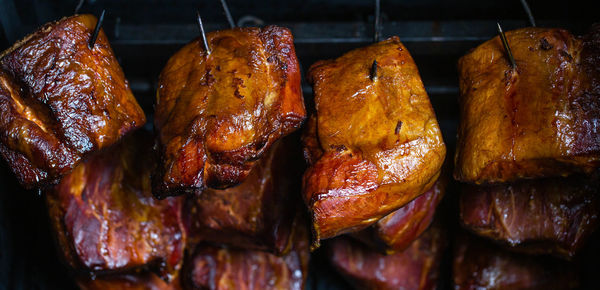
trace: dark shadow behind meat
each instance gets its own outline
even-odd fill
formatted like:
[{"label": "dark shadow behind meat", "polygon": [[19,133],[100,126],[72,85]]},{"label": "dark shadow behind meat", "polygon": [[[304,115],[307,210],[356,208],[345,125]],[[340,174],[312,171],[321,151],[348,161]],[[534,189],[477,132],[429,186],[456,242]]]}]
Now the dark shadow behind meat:
[{"label": "dark shadow behind meat", "polygon": [[464,185],[460,197],[460,219],[463,226],[476,234],[489,238],[518,250],[530,253],[545,254],[552,254],[571,259],[585,243],[589,236],[598,228],[600,211],[599,183],[597,179],[579,176],[573,176],[568,178],[552,178],[490,186],[476,186]]},{"label": "dark shadow behind meat", "polygon": [[189,43],[171,57],[160,75],[154,123],[158,133],[161,162],[153,177],[154,193],[158,196],[167,196],[208,188],[222,189],[239,184],[246,178],[255,164],[275,141],[300,127],[306,115],[300,83],[300,73],[291,32],[286,28],[268,26],[263,28],[237,28],[207,33],[207,40],[212,52],[207,56],[200,38]]},{"label": "dark shadow behind meat", "polygon": [[97,20],[93,15],[76,15],[47,24],[0,54],[0,152],[22,185],[29,189],[55,183],[91,153],[114,144],[129,131],[144,125],[146,117],[133,95],[102,28],[92,50],[87,45]]},{"label": "dark shadow behind meat", "polygon": [[403,251],[388,256],[368,248],[364,245],[345,236],[338,237],[328,242],[329,255],[331,264],[355,289],[435,289],[440,284],[439,277],[441,260],[447,244],[445,231],[439,223],[435,223]]},{"label": "dark shadow behind meat", "polygon": [[300,195],[301,179],[304,166],[302,159],[299,137],[295,134],[275,143],[272,147],[253,168],[247,178],[238,186],[222,190],[212,189],[207,189],[187,199],[183,215],[188,229],[188,238],[191,244],[202,241],[223,244],[236,248],[267,251],[278,255],[283,254],[290,250],[295,229],[304,222],[300,214],[303,206]]},{"label": "dark shadow behind meat", "polygon": [[124,138],[123,142],[88,159],[63,178],[60,183],[46,193],[50,216],[57,238],[59,247],[68,264],[78,273],[100,275],[137,271],[141,269],[151,269],[167,280],[181,267],[186,238],[181,212],[183,197],[156,200],[151,192],[150,174],[155,164],[152,135],[140,130]]}]

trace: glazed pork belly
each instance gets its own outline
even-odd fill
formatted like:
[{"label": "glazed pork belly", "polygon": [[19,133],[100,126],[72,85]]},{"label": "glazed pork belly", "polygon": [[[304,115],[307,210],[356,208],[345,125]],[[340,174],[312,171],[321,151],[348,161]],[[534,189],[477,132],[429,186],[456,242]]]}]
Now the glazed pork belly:
[{"label": "glazed pork belly", "polygon": [[160,76],[154,123],[157,130],[161,160],[153,178],[154,193],[158,196],[168,196],[210,188],[222,189],[239,184],[250,174],[252,168],[275,141],[300,127],[306,115],[300,83],[300,74],[291,33],[288,29],[274,26],[269,26],[262,28],[237,28],[207,33],[207,40],[212,53],[207,53],[200,38],[189,43],[171,57]]},{"label": "glazed pork belly", "polygon": [[577,289],[579,285],[579,278],[576,265],[569,262],[551,257],[522,255],[510,252],[496,246],[484,240],[463,233],[458,235],[455,244],[453,266],[453,275],[454,289]]},{"label": "glazed pork belly", "polygon": [[262,251],[236,249],[203,243],[197,246],[186,265],[182,282],[187,289],[237,289],[260,290],[279,289],[300,290],[305,289],[304,285],[308,274],[308,266],[310,254],[309,249],[309,238],[307,225],[306,223],[297,226],[293,240],[293,249],[283,256],[279,256]]},{"label": "glazed pork belly", "polygon": [[404,250],[390,255],[385,255],[368,248],[364,245],[344,236],[333,239],[328,244],[331,263],[346,280],[356,289],[436,289],[440,275],[440,266],[445,247],[446,247],[445,234],[440,225],[435,223]]},{"label": "glazed pork belly", "polygon": [[314,87],[315,114],[309,119],[304,137],[305,155],[310,166],[304,175],[303,196],[311,214],[316,248],[320,240],[363,229],[406,204],[432,187],[439,175],[446,151],[436,117],[412,57],[396,36],[369,46],[353,50],[334,60],[320,61],[312,65],[308,73],[308,80]]},{"label": "glazed pork belly", "polygon": [[186,234],[181,213],[184,197],[174,197],[158,200],[152,195],[150,177],[152,169],[156,166],[155,154],[152,149],[153,136],[143,131],[138,131],[124,138],[122,142],[109,149],[91,157],[78,166],[57,185],[46,193],[50,217],[58,242],[59,248],[68,264],[78,273],[84,274],[89,273],[96,276],[137,271],[141,269],[150,269],[168,281],[181,266],[186,242]]},{"label": "glazed pork belly", "polygon": [[81,290],[181,290],[182,288],[178,279],[175,279],[171,282],[166,282],[156,275],[149,272],[143,272],[139,273],[134,273],[103,277],[97,277],[93,279],[87,278],[80,278],[76,281]]},{"label": "glazed pork belly", "polygon": [[77,15],[47,24],[0,54],[0,152],[22,185],[29,189],[54,184],[91,153],[113,144],[130,131],[145,124],[145,116],[133,95],[104,33],[101,29],[92,49],[88,43],[97,21],[93,15]]},{"label": "glazed pork belly", "polygon": [[529,181],[522,181],[512,184],[485,186],[464,185],[460,198],[460,218],[464,227],[481,236],[487,237],[514,248],[531,253],[546,254],[553,254],[567,258],[573,257],[589,237],[598,227],[600,211],[600,198],[598,190],[600,184],[596,178],[592,179],[580,176],[572,176],[567,178],[552,178]]},{"label": "glazed pork belly", "polygon": [[404,206],[381,219],[378,222],[364,230],[351,234],[351,236],[371,247],[377,249],[386,254],[391,254],[403,251],[429,227],[435,215],[436,209],[444,195],[448,179],[446,175],[440,175],[440,177],[433,187],[415,199]]},{"label": "glazed pork belly", "polygon": [[222,190],[212,189],[206,189],[197,195],[187,199],[184,214],[188,231],[188,238],[191,243],[196,243],[202,241],[225,244],[236,248],[268,251],[277,254],[283,254],[290,250],[292,237],[300,219],[300,210],[303,206],[300,194],[300,182],[302,174],[303,164],[299,142],[295,136],[289,136],[274,144],[271,148],[252,169],[248,177],[238,186]]},{"label": "glazed pork belly", "polygon": [[454,176],[459,181],[478,184],[514,181],[520,179],[570,175],[577,172],[590,173],[600,165],[600,36],[596,25],[586,37],[579,38],[562,29],[540,28],[524,28],[507,32],[506,36],[516,63],[516,70],[511,67],[499,37],[494,38],[482,44],[459,60],[460,94],[460,119]]}]

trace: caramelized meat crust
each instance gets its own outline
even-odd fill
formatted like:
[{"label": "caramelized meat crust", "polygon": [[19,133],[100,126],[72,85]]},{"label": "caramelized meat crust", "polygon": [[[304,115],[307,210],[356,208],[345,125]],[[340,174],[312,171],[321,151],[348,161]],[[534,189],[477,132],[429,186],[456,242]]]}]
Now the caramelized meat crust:
[{"label": "caramelized meat crust", "polygon": [[249,250],[244,250],[213,246],[206,244],[199,244],[187,265],[184,274],[190,275],[181,282],[191,289],[254,289],[258,290],[279,289],[302,290],[308,273],[308,264],[310,255],[308,245],[308,230],[305,223],[295,229],[298,235],[294,235],[293,249],[284,256],[277,256],[266,252]]},{"label": "caramelized meat crust", "polygon": [[161,164],[152,179],[156,195],[165,196],[209,187],[222,189],[238,184],[245,179],[256,162],[269,148],[273,142],[297,129],[303,122],[306,114],[300,84],[299,65],[295,53],[291,32],[287,29],[274,26],[262,28],[238,28],[208,33],[207,38],[212,52],[208,56],[203,48],[203,41],[199,38],[185,46],[170,59],[160,75],[155,118],[155,125],[159,133]]},{"label": "caramelized meat crust", "polygon": [[80,278],[76,281],[81,290],[178,290],[182,289],[178,279],[175,279],[171,282],[166,282],[156,275],[148,272],[144,272],[140,273],[135,273],[104,277],[97,277],[93,279],[87,278]]},{"label": "caramelized meat crust", "polygon": [[33,188],[56,182],[89,153],[113,144],[129,131],[145,124],[145,116],[133,95],[103,31],[99,34],[93,49],[88,48],[88,41],[96,24],[96,18],[91,15],[77,15],[47,24],[0,55],[0,152],[24,187]]},{"label": "caramelized meat crust", "polygon": [[436,289],[438,281],[441,259],[446,246],[445,235],[440,226],[435,225],[426,231],[405,250],[392,255],[384,255],[370,249],[346,237],[339,237],[332,240],[329,245],[330,259],[333,265],[350,283],[356,289]]},{"label": "caramelized meat crust", "polygon": [[565,289],[577,289],[579,284],[579,278],[574,264],[556,258],[544,256],[532,256],[513,253],[497,247],[482,240],[462,234],[458,236],[455,244],[453,266],[453,275],[454,289]]},{"label": "caramelized meat crust", "polygon": [[124,138],[123,142],[88,159],[63,178],[55,188],[47,193],[47,200],[50,216],[59,244],[68,264],[77,271],[85,273],[90,272],[101,274],[120,273],[142,267],[154,269],[164,278],[168,279],[180,266],[186,241],[186,235],[181,215],[182,197],[168,198],[160,201],[154,198],[151,192],[150,174],[155,164],[152,151],[152,135],[139,131]]},{"label": "caramelized meat crust", "polygon": [[444,195],[448,180],[445,175],[441,175],[433,187],[415,199],[404,206],[381,219],[376,223],[364,230],[350,234],[356,239],[368,245],[389,255],[394,253],[403,251],[428,228],[432,221],[438,205]]},{"label": "caramelized meat crust", "polygon": [[[316,113],[309,121],[304,139],[305,153],[310,166],[304,175],[303,196],[311,212],[317,247],[319,240],[362,229],[409,202],[430,188],[438,177],[446,151],[435,115],[413,59],[396,36],[387,40],[349,52],[337,59],[317,62],[309,69],[308,80],[313,84]],[[375,77],[369,72],[377,72]]]},{"label": "caramelized meat crust", "polygon": [[290,136],[274,144],[271,148],[252,170],[249,176],[238,186],[224,190],[206,189],[196,197],[191,197],[187,200],[184,213],[189,240],[193,243],[203,241],[226,244],[237,248],[269,251],[278,255],[287,252],[291,247],[291,237],[299,219],[298,213],[302,202],[300,198],[300,182],[303,169],[298,139]]},{"label": "caramelized meat crust", "polygon": [[480,186],[465,186],[460,196],[460,215],[463,226],[479,235],[490,238],[518,249],[533,253],[550,253],[569,258],[575,255],[593,231],[598,227],[600,211],[600,198],[598,190],[600,185],[597,180],[592,181],[587,178],[574,176],[567,178],[544,179],[532,181],[524,181],[508,185]]},{"label": "caramelized meat crust", "polygon": [[575,172],[591,173],[600,163],[600,70],[600,35],[591,32],[584,40],[575,37],[565,30],[541,28],[525,28],[507,32],[506,36],[517,64],[517,70],[511,69],[499,37],[487,41],[459,60],[460,90],[460,120],[457,151],[455,157],[455,179],[476,184],[512,181],[519,179],[568,175]]}]

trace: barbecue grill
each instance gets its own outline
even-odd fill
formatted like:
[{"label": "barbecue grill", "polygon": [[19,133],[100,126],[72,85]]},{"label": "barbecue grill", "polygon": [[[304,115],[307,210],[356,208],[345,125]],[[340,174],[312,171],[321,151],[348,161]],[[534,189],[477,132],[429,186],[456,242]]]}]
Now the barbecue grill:
[{"label": "barbecue grill", "polygon": [[[432,0],[417,1],[403,0],[381,0],[381,40],[396,34],[406,46],[414,58],[438,118],[448,149],[448,157],[453,157],[458,121],[458,79],[456,71],[456,60],[470,49],[497,35],[496,21],[500,21],[505,31],[529,25],[527,14],[518,0],[484,1],[454,0],[450,1]],[[99,15],[102,10],[106,10],[103,27],[130,83],[134,95],[151,120],[158,76],[169,57],[186,43],[200,36],[196,21],[196,10],[201,12],[205,30],[211,31],[230,27],[218,0],[193,1],[189,0],[88,0],[83,2],[78,12]],[[256,26],[272,24],[290,28],[295,38],[296,51],[304,72],[317,60],[337,57],[351,49],[369,44],[373,40],[374,0],[297,0],[277,1],[273,0],[255,1],[228,0],[229,8],[238,26]],[[0,283],[0,289],[66,289],[75,288],[68,276],[66,267],[58,261],[43,199],[35,192],[28,192],[20,187],[3,161],[0,170]],[[73,0],[0,0],[0,52],[44,23],[73,14],[81,1]],[[529,5],[539,27],[562,27],[580,36],[598,19],[594,1],[531,1]],[[322,254],[326,249],[320,249],[313,254],[307,288],[312,289],[346,289],[347,285],[328,266]],[[580,257],[589,266],[581,271],[585,287],[594,288],[593,266],[594,258],[600,255],[600,247],[596,246],[586,250]],[[455,208],[453,196],[456,191],[450,186],[444,209],[451,211]],[[312,88],[303,80],[302,88],[310,110]],[[447,260],[444,279],[443,288],[450,287],[449,264]],[[589,245],[597,244],[598,238],[592,238]]]}]

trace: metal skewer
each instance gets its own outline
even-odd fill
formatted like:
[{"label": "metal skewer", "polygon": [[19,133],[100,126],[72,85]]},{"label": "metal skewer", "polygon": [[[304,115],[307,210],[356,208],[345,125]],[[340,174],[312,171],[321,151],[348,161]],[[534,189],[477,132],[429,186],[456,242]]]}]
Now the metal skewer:
[{"label": "metal skewer", "polygon": [[529,19],[529,21],[532,27],[536,27],[535,19],[534,18],[530,8],[526,0],[520,0],[523,7]]},{"label": "metal skewer", "polygon": [[97,22],[94,30],[88,43],[88,45],[89,49],[93,49],[97,38],[104,19],[105,13],[105,9],[103,9],[99,18]]},{"label": "metal skewer", "polygon": [[232,16],[230,12],[227,4],[225,0],[220,0],[221,3],[225,14],[228,22],[229,22],[230,28],[235,28],[236,26]]},{"label": "metal skewer", "polygon": [[207,55],[210,55],[211,53],[210,47],[209,47],[206,35],[200,13],[201,12],[197,11],[197,19],[199,27],[201,31],[201,36],[202,34],[203,41]]},{"label": "metal skewer", "polygon": [[380,34],[379,36],[380,26],[380,0],[375,0],[375,8],[374,27],[374,36],[373,41],[375,42],[379,42]]},{"label": "metal skewer", "polygon": [[[374,25],[374,29],[373,42],[375,43],[379,42],[380,34],[379,32],[380,28],[380,0],[375,0],[375,8]],[[369,75],[369,77],[372,81],[376,81],[378,77],[377,73],[378,65],[376,59],[374,59],[372,64]]]},{"label": "metal skewer", "polygon": [[85,0],[80,0],[77,5],[75,9],[74,14],[78,14],[78,13],[82,7],[85,2]]},{"label": "metal skewer", "polygon": [[511,64],[511,67],[514,69],[518,68],[517,67],[516,63],[509,45],[505,35],[503,31],[499,22],[497,22],[497,25],[498,33],[500,37],[505,50],[508,58]]}]

